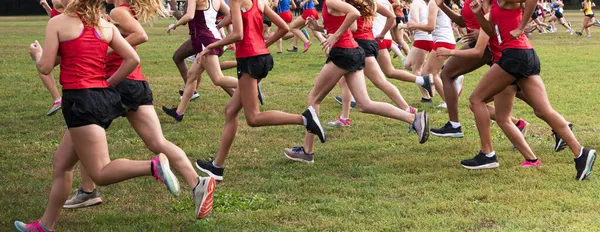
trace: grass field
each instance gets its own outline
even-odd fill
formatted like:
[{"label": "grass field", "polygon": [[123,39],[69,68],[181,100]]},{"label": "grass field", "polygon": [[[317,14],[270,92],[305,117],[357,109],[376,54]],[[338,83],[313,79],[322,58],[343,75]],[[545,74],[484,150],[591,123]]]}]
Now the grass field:
[{"label": "grass field", "polygon": [[[600,231],[600,176],[592,175],[588,181],[575,182],[572,155],[566,151],[555,153],[552,149],[551,130],[522,102],[516,101],[514,114],[531,122],[527,139],[544,164],[541,168],[522,169],[519,165],[523,158],[512,147],[499,128],[492,123],[492,134],[502,167],[494,170],[472,171],[461,168],[459,160],[473,156],[478,152],[479,142],[472,114],[468,108],[468,97],[487,67],[466,75],[464,94],[460,98],[460,113],[465,134],[463,139],[430,138],[426,144],[418,145],[415,134],[408,134],[406,124],[352,111],[353,126],[347,129],[328,129],[328,143],[317,145],[315,165],[291,162],[283,156],[282,149],[302,143],[304,129],[297,126],[252,128],[242,123],[226,166],[225,179],[217,188],[213,213],[205,220],[195,221],[190,189],[184,187],[182,196],[175,198],[151,178],[140,178],[100,189],[105,203],[98,207],[62,212],[56,231],[374,231]],[[28,53],[28,45],[35,39],[42,40],[47,17],[0,17],[0,157],[0,231],[13,231],[12,222],[16,220],[33,220],[42,217],[51,184],[53,154],[64,132],[65,124],[61,114],[50,117],[43,116],[51,103],[51,98],[40,81]],[[185,150],[191,160],[210,157],[216,154],[224,120],[223,109],[229,97],[205,76],[199,92],[202,97],[190,104],[184,122],[176,123],[159,110],[162,105],[174,106],[180,101],[176,90],[182,87],[182,81],[171,59],[172,52],[187,38],[187,29],[181,28],[171,35],[164,33],[170,20],[161,20],[146,29],[151,40],[139,48],[142,67],[153,89],[155,104],[166,137]],[[552,105],[574,124],[577,137],[583,145],[599,149],[598,133],[600,120],[593,115],[600,110],[595,92],[600,86],[598,62],[600,40],[571,36],[561,28],[557,34],[533,35],[532,41],[542,61],[542,74]],[[316,45],[306,54],[274,54],[276,66],[262,84],[267,100],[262,110],[275,109],[300,114],[306,107],[306,97],[326,57]],[[148,159],[151,155],[125,119],[117,119],[107,133],[112,158]],[[446,111],[420,104],[418,90],[414,85],[393,80],[410,105],[429,110],[432,127],[439,127],[447,121]],[[340,106],[330,97],[341,92],[337,87],[322,104],[320,120],[329,121],[339,116]],[[382,92],[369,83],[369,92],[372,99],[391,102]],[[577,30],[583,17],[578,11],[565,14]],[[233,53],[227,52],[221,60],[233,60]],[[78,186],[79,178],[76,174],[74,188]],[[400,60],[394,60],[395,67],[400,67]],[[235,75],[234,70],[227,70],[226,74]],[[436,97],[433,105],[439,104],[440,98]],[[53,73],[58,78],[58,68]]]}]

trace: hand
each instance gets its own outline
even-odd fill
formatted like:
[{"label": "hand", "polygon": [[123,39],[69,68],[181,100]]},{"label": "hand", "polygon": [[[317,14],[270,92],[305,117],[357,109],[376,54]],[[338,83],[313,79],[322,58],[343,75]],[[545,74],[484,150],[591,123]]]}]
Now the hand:
[{"label": "hand", "polygon": [[375,38],[376,40],[381,41],[385,39],[385,35],[383,34],[379,34],[381,35],[377,35]]},{"label": "hand", "polygon": [[336,44],[339,39],[339,35],[335,34],[331,34],[325,41],[321,43],[321,44],[325,50],[327,55],[328,55],[329,51],[333,46],[335,44]]},{"label": "hand", "polygon": [[523,34],[524,30],[519,28],[515,29],[511,31],[510,32],[511,36],[515,39],[517,39]]},{"label": "hand", "polygon": [[479,30],[475,30],[463,36],[463,40],[464,39],[471,42],[477,41],[479,34]]},{"label": "hand", "polygon": [[46,0],[42,0],[38,3],[40,3],[40,5],[45,6],[49,6],[49,5]]},{"label": "hand", "polygon": [[483,5],[481,1],[479,0],[475,0],[471,2],[470,7],[472,10],[474,14],[481,14],[482,12],[482,7]]},{"label": "hand", "polygon": [[437,49],[436,53],[437,57],[447,56],[451,56],[453,52],[453,50],[449,50],[449,49],[442,47],[441,47]]},{"label": "hand", "polygon": [[201,51],[203,52],[201,52],[196,55],[196,60],[195,60],[197,64],[202,64],[202,60],[204,57],[204,56],[208,54],[208,51],[212,50],[207,47],[206,48]]},{"label": "hand", "polygon": [[410,30],[414,30],[417,24],[412,21],[410,21],[406,23],[406,28]]},{"label": "hand", "polygon": [[174,23],[175,24],[170,24],[168,27],[167,32],[169,35],[171,31],[176,29],[177,25]]},{"label": "hand", "polygon": [[41,55],[43,50],[41,46],[37,40],[35,40],[34,43],[31,44],[29,48],[29,53],[32,59],[33,60],[37,62],[37,61]]},{"label": "hand", "polygon": [[302,9],[305,4],[303,1],[300,5],[300,9],[301,7]]},{"label": "hand", "polygon": [[309,27],[311,30],[315,30],[318,29],[318,21],[312,17],[308,17],[306,20],[305,25]]}]

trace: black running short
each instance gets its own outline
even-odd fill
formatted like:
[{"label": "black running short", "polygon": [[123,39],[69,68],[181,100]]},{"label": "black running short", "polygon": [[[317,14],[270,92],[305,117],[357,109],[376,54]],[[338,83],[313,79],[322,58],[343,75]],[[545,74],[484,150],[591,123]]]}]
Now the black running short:
[{"label": "black running short", "polygon": [[[484,53],[485,56],[489,56],[490,57],[490,61],[486,64],[491,67],[493,65],[493,61],[494,59],[493,54],[489,48],[489,46],[486,46]],[[476,47],[476,41],[472,41],[468,43],[468,44],[471,49]]]},{"label": "black running short", "polygon": [[338,67],[348,71],[353,72],[358,71],[363,69],[365,65],[365,54],[364,50],[360,47],[354,48],[341,48],[335,47],[330,50],[329,55],[326,61],[326,63],[332,62]]},{"label": "black running short", "polygon": [[272,25],[272,20],[271,22],[268,18],[264,17],[263,18],[263,25],[264,23],[267,27],[271,27]]},{"label": "black running short", "polygon": [[138,107],[142,105],[153,105],[153,95],[151,90],[147,81],[133,80],[129,79],[125,79],[118,84],[115,88],[119,93],[121,97],[121,101],[124,106],[129,110],[137,111]]},{"label": "black running short", "polygon": [[265,78],[272,69],[274,65],[274,62],[271,54],[265,54],[261,55],[243,58],[237,58],[237,71],[238,79],[242,77],[242,73],[248,73],[251,77],[259,80]]},{"label": "black running short", "polygon": [[594,14],[593,13],[591,14],[584,15],[590,18],[594,18]]},{"label": "black running short", "polygon": [[497,63],[503,70],[510,74],[517,79],[522,78],[527,78],[527,77],[540,74],[540,62],[539,58],[534,49],[513,49],[509,48],[502,51],[502,55],[500,59]]},{"label": "black running short", "polygon": [[556,10],[554,14],[558,20],[559,19],[560,19],[564,17],[562,13],[557,11]]},{"label": "black running short", "polygon": [[76,90],[63,90],[62,107],[62,112],[68,128],[75,128],[94,124],[106,129],[110,126],[111,122],[117,117],[124,116],[126,112],[122,105],[119,93],[114,88],[111,87],[107,88],[84,89]]},{"label": "black running short", "polygon": [[396,16],[396,26],[399,24],[407,23],[404,21],[404,17],[402,17]]},{"label": "black running short", "polygon": [[370,57],[372,56],[376,58],[377,60],[379,48],[377,41],[373,40],[367,40],[355,39],[355,40],[359,46],[360,47],[364,50],[365,56],[366,57]]},{"label": "black running short", "polygon": [[538,18],[538,14],[537,11],[534,11],[531,18],[534,20]]}]

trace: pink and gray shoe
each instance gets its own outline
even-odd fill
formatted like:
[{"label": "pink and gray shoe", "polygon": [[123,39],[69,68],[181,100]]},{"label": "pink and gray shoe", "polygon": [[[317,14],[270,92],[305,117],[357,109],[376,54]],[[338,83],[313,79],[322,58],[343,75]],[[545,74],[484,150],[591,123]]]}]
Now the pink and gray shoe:
[{"label": "pink and gray shoe", "polygon": [[173,173],[170,168],[168,158],[163,154],[161,153],[151,159],[151,168],[152,174],[155,178],[157,180],[165,184],[170,192],[174,195],[178,196],[180,191],[180,187],[178,181],[176,177]]},{"label": "pink and gray shoe", "polygon": [[338,128],[350,127],[350,118],[346,119],[342,119],[341,117],[337,119],[338,120],[332,122],[328,122],[327,126]]},{"label": "pink and gray shoe", "polygon": [[304,44],[302,52],[305,53],[307,50],[308,52],[308,50],[312,44],[312,42],[308,41],[310,42],[304,43]]},{"label": "pink and gray shoe", "polygon": [[49,116],[51,116],[58,112],[59,109],[60,111],[62,104],[62,100],[60,99],[58,100],[53,102],[53,104],[50,109],[47,113],[46,115]]},{"label": "pink and gray shoe", "polygon": [[32,221],[30,224],[26,224],[20,221],[15,221],[14,224],[15,228],[20,232],[54,232],[54,230],[48,230],[44,229],[40,223],[40,220],[36,221]]},{"label": "pink and gray shoe", "polygon": [[521,167],[525,168],[530,167],[537,167],[541,166],[541,162],[539,158],[534,162],[527,160],[525,160],[522,164],[521,162]]}]

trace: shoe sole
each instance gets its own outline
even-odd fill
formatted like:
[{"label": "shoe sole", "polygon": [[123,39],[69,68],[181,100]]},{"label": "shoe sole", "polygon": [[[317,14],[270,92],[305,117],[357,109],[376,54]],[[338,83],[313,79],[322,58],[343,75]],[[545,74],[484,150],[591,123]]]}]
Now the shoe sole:
[{"label": "shoe sole", "polygon": [[443,134],[439,134],[432,131],[430,131],[431,134],[435,136],[441,137],[452,138],[463,138],[464,136],[464,134],[463,133],[459,133]]},{"label": "shoe sole", "polygon": [[590,152],[586,161],[586,164],[585,169],[582,176],[578,177],[578,181],[582,181],[588,178],[591,173],[593,166],[595,162],[596,156],[596,151],[594,150],[590,150]]},{"label": "shoe sole", "polygon": [[70,209],[84,208],[87,207],[99,205],[103,203],[102,199],[99,197],[95,198],[93,198],[88,200],[81,203],[76,204],[72,205],[63,205],[63,208]]},{"label": "shoe sole", "polygon": [[173,195],[177,196],[179,195],[180,187],[177,179],[173,172],[171,171],[168,159],[163,153],[159,153],[159,157],[161,169],[164,179],[164,181],[168,189]]},{"label": "shoe sole", "polygon": [[319,138],[322,144],[326,142],[326,133],[322,126],[314,108],[311,105],[308,109],[313,119],[313,120],[317,125],[322,135],[322,137],[317,135]]},{"label": "shoe sole", "polygon": [[341,125],[336,123],[336,124],[329,123],[327,124],[329,127],[336,128],[341,128],[350,127],[348,126]]},{"label": "shoe sole", "polygon": [[62,107],[63,106],[59,106],[55,109],[51,110],[47,112],[46,116],[51,116],[57,113]]},{"label": "shoe sole", "polygon": [[433,75],[431,74],[427,74],[429,81],[429,86],[431,89],[431,91],[430,91],[426,89],[426,90],[430,96],[430,98],[433,98],[435,93],[433,92],[435,92],[434,88],[435,88]]},{"label": "shoe sole", "polygon": [[195,165],[199,170],[208,175],[211,177],[212,177],[217,181],[221,181],[223,180],[223,176],[218,176],[214,174],[208,170],[201,167],[196,163],[195,164]]},{"label": "shoe sole", "polygon": [[423,129],[422,134],[420,139],[419,137],[419,143],[421,144],[425,143],[428,139],[429,135],[429,127],[428,116],[425,110],[421,113],[423,114],[423,118],[421,121],[421,125]]},{"label": "shoe sole", "polygon": [[308,47],[303,48],[302,54],[303,52],[304,54],[307,50],[308,52],[308,49],[311,47],[312,43],[313,42],[309,42],[309,43]]},{"label": "shoe sole", "polygon": [[472,170],[490,169],[497,168],[499,167],[499,163],[495,162],[496,163],[491,163],[483,165],[477,166],[468,166],[462,165],[464,168]]},{"label": "shoe sole", "polygon": [[314,162],[314,160],[308,161],[303,159],[297,158],[292,157],[288,155],[288,154],[284,152],[284,155],[289,159],[295,161],[304,163],[313,164]]},{"label": "shoe sole", "polygon": [[206,193],[203,198],[202,201],[200,212],[197,216],[198,219],[202,219],[206,217],[212,211],[213,195],[214,192],[216,187],[216,183],[215,178],[211,177],[209,181],[208,185],[205,186],[204,191]]}]

